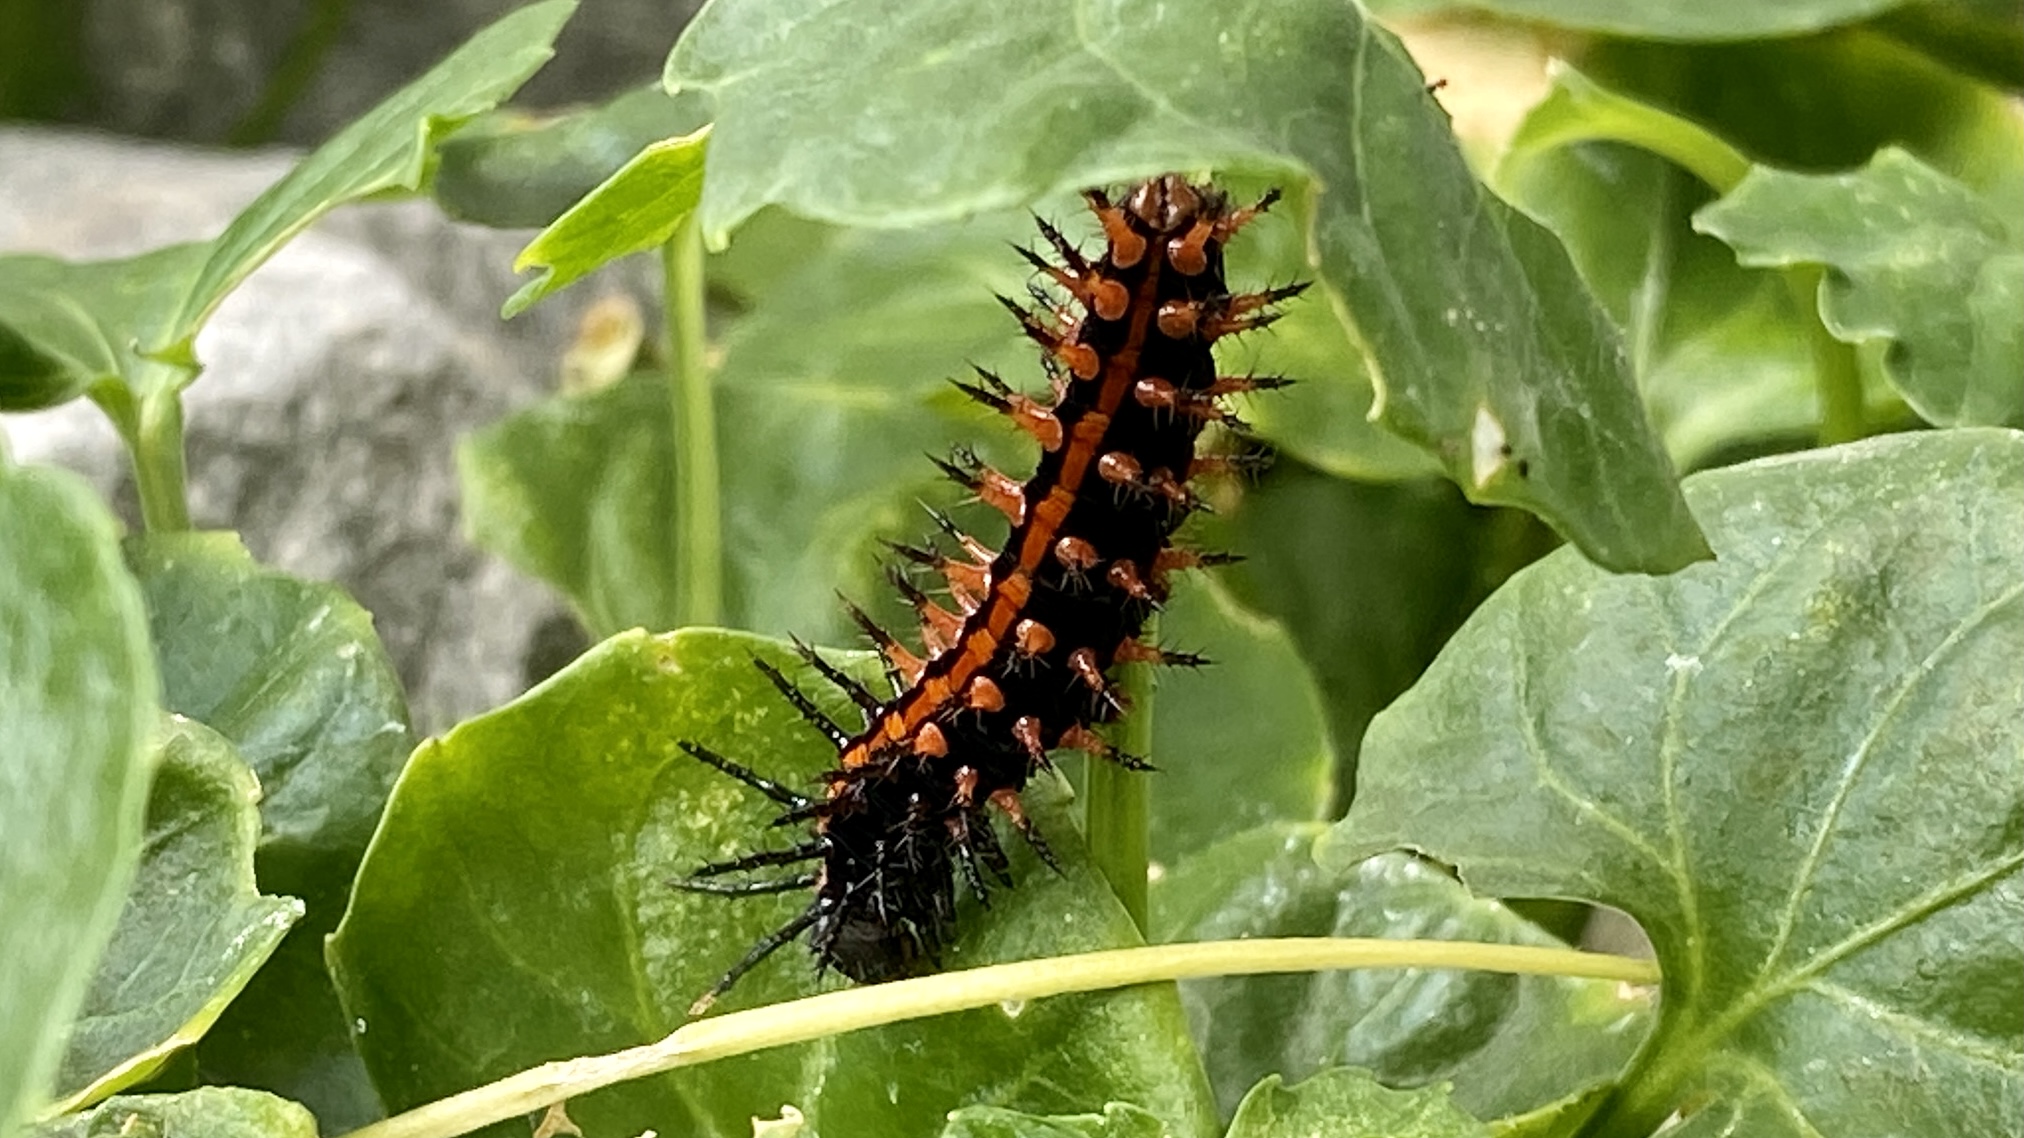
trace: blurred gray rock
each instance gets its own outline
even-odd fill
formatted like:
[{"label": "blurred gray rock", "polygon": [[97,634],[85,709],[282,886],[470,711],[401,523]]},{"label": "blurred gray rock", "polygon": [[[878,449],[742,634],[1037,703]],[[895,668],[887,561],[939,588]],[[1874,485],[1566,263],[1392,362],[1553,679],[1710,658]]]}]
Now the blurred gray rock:
[{"label": "blurred gray rock", "polygon": [[[453,453],[456,438],[554,390],[559,362],[584,307],[606,291],[629,290],[652,312],[650,265],[621,265],[507,323],[497,318],[499,303],[516,287],[509,263],[529,236],[451,223],[425,201],[343,209],[286,246],[226,301],[196,341],[206,371],[186,394],[190,489],[195,525],[238,530],[259,560],[302,576],[339,582],[371,612],[409,691],[418,729],[431,732],[511,698],[551,667],[559,623],[569,619],[552,592],[471,546],[462,535]],[[292,165],[292,153],[212,153],[63,132],[0,128],[0,251],[101,259],[215,234],[255,195]],[[52,411],[0,419],[16,460],[61,464],[86,474],[133,521],[131,476],[117,438],[95,407],[81,400]]]},{"label": "blurred gray rock", "polygon": [[[247,138],[309,144],[323,139],[446,55],[475,32],[528,0],[263,0],[41,0],[78,4],[84,89],[65,119],[122,133],[212,143]],[[657,78],[671,45],[701,0],[585,0],[558,40],[556,58],[524,88],[519,101],[536,107],[595,101]]]}]

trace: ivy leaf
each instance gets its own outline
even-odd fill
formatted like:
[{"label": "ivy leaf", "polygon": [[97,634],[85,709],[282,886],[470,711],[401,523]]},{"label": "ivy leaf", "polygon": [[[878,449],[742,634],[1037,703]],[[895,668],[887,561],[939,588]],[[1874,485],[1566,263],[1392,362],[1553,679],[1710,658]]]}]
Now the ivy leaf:
[{"label": "ivy leaf", "polygon": [[88,1111],[59,1118],[29,1129],[22,1138],[100,1138],[112,1135],[154,1138],[318,1138],[317,1126],[309,1112],[297,1104],[267,1094],[234,1087],[200,1087],[181,1094],[118,1096]]},{"label": "ivy leaf", "polygon": [[177,1051],[198,1041],[266,960],[304,910],[298,899],[262,895],[255,884],[253,858],[260,827],[257,781],[226,740],[200,724],[174,716],[163,730],[149,802],[144,854],[113,937],[99,964],[58,1072],[56,1111],[72,1111],[147,1079]]},{"label": "ivy leaf", "polygon": [[[525,698],[421,746],[403,775],[331,949],[332,966],[363,1055],[390,1107],[408,1107],[550,1060],[659,1039],[685,1020],[684,1009],[752,944],[808,903],[800,894],[739,900],[682,893],[667,883],[705,862],[785,839],[766,825],[777,808],[677,750],[676,740],[697,740],[793,785],[811,784],[835,755],[750,664],[754,655],[783,667],[840,718],[847,710],[781,643],[726,632],[689,630],[662,637],[628,632],[605,642]],[[1172,988],[1156,986],[896,1025],[636,1081],[572,1101],[569,1113],[589,1133],[748,1132],[752,1117],[774,1118],[788,1102],[829,1138],[935,1132],[951,1109],[974,1102],[1048,1114],[1113,1100],[1147,1104],[1182,1138],[1208,1134],[1215,1118]],[[1040,788],[1028,800],[1067,872],[1056,877],[1015,848],[1016,889],[998,894],[988,913],[965,901],[960,940],[944,956],[949,968],[1132,943],[1137,934],[1081,851],[1063,803]],[[812,992],[817,985],[806,956],[793,945],[740,982],[724,1003],[747,1007]],[[895,1060],[933,1054],[933,1064]]]},{"label": "ivy leaf", "polygon": [[[1455,1102],[1480,1118],[1518,1116],[1615,1080],[1652,1025],[1653,994],[1601,981],[1434,971],[1393,970],[1206,979],[1183,983],[1182,996],[1220,1103],[1232,1110],[1258,1079],[1273,1073],[1297,1079],[1341,1064],[1369,1069],[1388,1086],[1446,1084]],[[1323,868],[1312,859],[1313,840],[1325,827],[1279,823],[1248,831],[1189,856],[1153,884],[1154,939],[1167,943],[1252,937],[1332,936],[1435,939],[1559,946],[1559,942],[1497,902],[1473,898],[1458,882],[1415,859],[1396,854],[1345,867]]]},{"label": "ivy leaf", "polygon": [[1335,867],[1376,850],[1408,845],[1456,866],[1474,890],[1502,896],[1577,896],[1624,909],[1652,935],[1665,976],[1660,1028],[1597,1121],[1598,1132],[1650,1133],[1677,1110],[1691,1116],[1680,1133],[1986,1135],[2014,1129],[2024,1067],[2024,952],[2013,934],[2023,903],[2024,676],[2024,435],[1965,429],[1891,437],[1698,475],[1687,486],[1721,559],[1665,579],[1610,577],[1562,552],[1521,573],[1477,612],[1419,684],[1373,724],[1365,748],[1360,797],[1321,855]]},{"label": "ivy leaf", "polygon": [[1227,1138],[1402,1138],[1484,1138],[1489,1132],[1485,1126],[1452,1104],[1439,1088],[1404,1091],[1387,1089],[1364,1071],[1338,1067],[1288,1087],[1278,1075],[1267,1076],[1244,1098],[1227,1133]]},{"label": "ivy leaf", "polygon": [[1695,213],[1695,227],[1732,245],[1742,263],[1750,266],[1827,265],[1819,296],[1820,315],[1835,337],[1854,344],[1877,338],[1891,342],[1883,357],[1885,371],[1905,398],[1927,421],[1944,425],[2024,425],[2024,305],[2024,231],[1964,185],[1894,147],[1880,150],[1863,170],[1842,174],[1812,175],[1755,167],[1731,193]]},{"label": "ivy leaf", "polygon": [[545,0],[516,11],[478,33],[436,67],[397,92],[318,148],[246,208],[215,240],[170,247],[123,260],[75,263],[39,256],[0,257],[0,410],[25,410],[57,405],[89,390],[130,431],[141,399],[187,387],[199,370],[193,347],[195,335],[223,298],[288,240],[334,206],[381,193],[419,190],[426,179],[435,146],[452,129],[510,96],[550,55],[552,41],[575,7],[575,0]]},{"label": "ivy leaf", "polygon": [[62,1050],[63,1031],[80,1007],[97,958],[113,929],[139,849],[149,774],[147,740],[155,718],[155,677],[138,589],[119,558],[115,521],[83,481],[65,472],[13,465],[0,446],[0,533],[35,537],[0,541],[0,737],[7,741],[0,769],[0,955],[0,1134],[43,1106]]},{"label": "ivy leaf", "polygon": [[1161,170],[1217,167],[1290,181],[1309,195],[1307,258],[1323,288],[1310,303],[1330,303],[1367,345],[1383,425],[1429,452],[1475,500],[1521,505],[1546,517],[1604,566],[1669,571],[1707,554],[1637,400],[1618,333],[1590,299],[1557,242],[1476,184],[1417,71],[1395,40],[1334,0],[1296,0],[1256,12],[1209,0],[1170,0],[1088,9],[1066,0],[1015,6],[890,0],[713,3],[690,26],[668,61],[668,88],[710,91],[718,112],[700,224],[713,243],[768,203],[820,220],[892,227],[946,220]]}]

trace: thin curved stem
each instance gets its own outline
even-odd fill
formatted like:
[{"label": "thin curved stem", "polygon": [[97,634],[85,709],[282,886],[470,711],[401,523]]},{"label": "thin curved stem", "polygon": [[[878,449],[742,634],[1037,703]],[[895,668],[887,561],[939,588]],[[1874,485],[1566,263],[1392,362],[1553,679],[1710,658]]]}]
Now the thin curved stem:
[{"label": "thin curved stem", "polygon": [[1565,949],[1449,941],[1398,941],[1337,938],[1285,938],[1191,943],[1106,951],[1006,964],[848,989],[691,1022],[658,1042],[605,1055],[552,1062],[364,1127],[347,1138],[450,1138],[621,1082],[761,1050],[923,1017],[1057,995],[1208,976],[1410,967],[1592,978],[1638,984],[1657,984],[1660,972],[1651,961]]}]

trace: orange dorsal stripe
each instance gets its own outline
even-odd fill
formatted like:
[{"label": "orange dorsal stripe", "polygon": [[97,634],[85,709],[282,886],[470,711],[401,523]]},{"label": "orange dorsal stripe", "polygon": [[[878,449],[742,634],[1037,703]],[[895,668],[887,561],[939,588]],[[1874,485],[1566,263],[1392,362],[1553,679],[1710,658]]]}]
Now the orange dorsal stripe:
[{"label": "orange dorsal stripe", "polygon": [[955,644],[928,664],[928,671],[900,700],[844,749],[839,762],[845,770],[867,763],[887,740],[904,740],[933,718],[989,664],[1029,598],[1033,576],[1050,549],[1105,438],[1112,417],[1135,382],[1140,355],[1155,309],[1162,259],[1155,257],[1141,282],[1124,343],[1105,363],[1095,403],[1076,421],[1066,445],[1059,477],[1040,503],[1028,502],[1029,517],[1020,540],[1016,565],[1004,580],[992,580],[989,596],[967,620]]}]

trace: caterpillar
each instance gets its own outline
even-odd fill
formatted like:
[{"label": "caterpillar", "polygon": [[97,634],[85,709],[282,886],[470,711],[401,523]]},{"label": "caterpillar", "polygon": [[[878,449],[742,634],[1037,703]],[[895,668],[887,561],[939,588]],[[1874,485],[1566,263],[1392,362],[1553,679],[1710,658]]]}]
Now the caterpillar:
[{"label": "caterpillar", "polygon": [[[979,899],[988,895],[985,873],[1012,884],[991,815],[1001,814],[1050,867],[1056,863],[1023,809],[1020,793],[1053,748],[1073,749],[1136,769],[1147,764],[1115,748],[1092,729],[1126,710],[1108,675],[1120,663],[1198,666],[1203,659],[1141,642],[1138,635],[1177,571],[1235,559],[1176,547],[1172,535],[1203,504],[1189,485],[1198,475],[1243,466],[1242,456],[1197,455],[1197,439],[1210,422],[1240,428],[1223,397],[1285,385],[1279,377],[1218,375],[1210,346],[1221,338],[1267,325],[1304,284],[1233,295],[1225,286],[1223,249],[1230,238],[1278,199],[1276,190],[1249,207],[1232,207],[1223,191],[1169,173],[1134,185],[1116,200],[1096,189],[1084,195],[1102,229],[1105,251],[1091,259],[1046,221],[1035,219],[1056,260],[1020,248],[1038,274],[1067,294],[1071,307],[1037,287],[1038,310],[998,297],[1042,351],[1052,399],[1036,401],[984,369],[958,389],[1004,416],[1041,448],[1036,470],[1022,484],[959,450],[941,470],[1011,523],[1004,547],[992,550],[931,509],[951,548],[897,544],[889,578],[920,617],[923,653],[917,654],[851,604],[851,616],[883,654],[894,693],[880,696],[796,640],[798,655],[860,708],[864,725],[848,732],[775,667],[755,661],[775,687],[839,753],[818,794],[802,794],[690,740],[680,749],[781,805],[778,823],[808,826],[807,838],[794,845],[701,866],[677,888],[742,897],[811,889],[808,907],[751,948],[690,1010],[698,1015],[767,956],[806,933],[818,965],[861,983],[899,978],[936,965],[953,929],[958,875]],[[939,575],[953,609],[915,585],[910,568]],[[732,876],[798,865],[810,868],[778,878]]]}]

